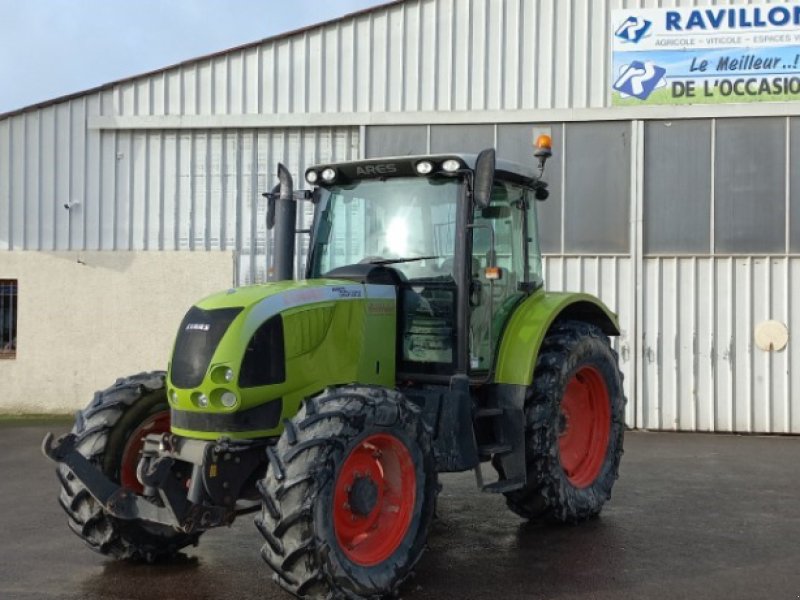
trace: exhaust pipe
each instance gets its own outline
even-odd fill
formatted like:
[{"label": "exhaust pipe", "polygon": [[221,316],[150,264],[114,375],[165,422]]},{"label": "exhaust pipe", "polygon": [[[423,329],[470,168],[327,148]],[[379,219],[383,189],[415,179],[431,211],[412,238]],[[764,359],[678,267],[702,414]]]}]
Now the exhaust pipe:
[{"label": "exhaust pipe", "polygon": [[274,189],[267,212],[267,225],[270,230],[275,226],[274,239],[274,253],[272,263],[273,268],[272,274],[267,278],[272,281],[292,280],[294,273],[294,259],[296,228],[296,216],[297,206],[293,196],[293,182],[291,174],[283,164],[279,163],[278,168],[279,185],[277,187],[277,199]]}]

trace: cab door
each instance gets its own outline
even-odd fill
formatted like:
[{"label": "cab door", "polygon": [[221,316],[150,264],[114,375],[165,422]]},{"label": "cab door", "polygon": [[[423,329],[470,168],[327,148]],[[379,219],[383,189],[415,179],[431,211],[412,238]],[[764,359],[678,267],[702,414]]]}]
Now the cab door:
[{"label": "cab door", "polygon": [[508,318],[517,304],[541,284],[541,259],[538,246],[534,195],[530,189],[516,183],[496,181],[493,187],[490,205],[483,209],[475,207],[473,215],[472,234],[472,255],[469,334],[470,338],[470,372],[475,373],[488,372],[492,367],[499,337]]}]

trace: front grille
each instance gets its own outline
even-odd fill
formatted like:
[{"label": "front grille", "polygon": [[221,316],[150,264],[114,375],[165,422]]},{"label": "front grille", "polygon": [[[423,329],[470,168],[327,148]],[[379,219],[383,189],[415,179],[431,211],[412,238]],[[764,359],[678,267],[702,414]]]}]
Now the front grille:
[{"label": "front grille", "polygon": [[215,351],[221,339],[234,319],[244,309],[240,307],[209,310],[204,310],[193,306],[188,312],[182,322],[177,336],[171,369],[171,381],[176,387],[185,389],[198,386],[202,381]]},{"label": "front grille", "polygon": [[281,315],[276,315],[268,320],[259,327],[248,344],[243,359],[239,380],[239,387],[248,388],[285,382],[285,360],[283,323]]},{"label": "front grille", "polygon": [[216,432],[243,432],[272,429],[279,425],[283,407],[282,398],[277,398],[256,407],[227,414],[213,413],[198,411],[182,411],[173,408],[171,412],[171,422],[173,427],[193,431]]}]

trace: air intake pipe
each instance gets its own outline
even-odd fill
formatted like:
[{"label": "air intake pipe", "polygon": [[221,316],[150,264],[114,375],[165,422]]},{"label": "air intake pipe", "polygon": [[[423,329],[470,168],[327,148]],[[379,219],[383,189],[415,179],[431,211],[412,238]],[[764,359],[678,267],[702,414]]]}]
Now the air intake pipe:
[{"label": "air intake pipe", "polygon": [[279,185],[268,195],[267,228],[274,229],[274,244],[272,265],[273,269],[267,278],[271,281],[292,280],[294,273],[294,259],[296,228],[296,216],[297,206],[294,199],[292,175],[283,164],[279,163],[278,168]]}]

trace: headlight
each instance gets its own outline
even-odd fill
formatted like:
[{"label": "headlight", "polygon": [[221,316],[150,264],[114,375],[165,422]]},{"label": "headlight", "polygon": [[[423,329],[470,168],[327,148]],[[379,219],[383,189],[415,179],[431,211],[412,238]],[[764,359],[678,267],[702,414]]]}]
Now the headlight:
[{"label": "headlight", "polygon": [[306,174],[306,180],[309,184],[314,185],[318,180],[319,176],[317,172],[313,170],[309,170]]},{"label": "headlight", "polygon": [[336,171],[330,167],[323,170],[321,174],[322,178],[325,182],[329,183],[333,182],[336,177]]},{"label": "headlight", "polygon": [[433,165],[430,161],[424,160],[418,162],[415,167],[418,174],[423,175],[430,174],[433,170]]},{"label": "headlight", "polygon": [[460,162],[454,159],[448,159],[442,163],[442,169],[447,172],[452,173],[458,171],[461,166]]},{"label": "headlight", "polygon": [[169,395],[170,400],[173,404],[177,404],[179,399],[178,397],[178,393],[177,393],[174,389],[170,390]]},{"label": "headlight", "polygon": [[235,379],[235,373],[233,369],[224,365],[214,367],[211,371],[211,378],[213,382],[217,384],[230,383]]},{"label": "headlight", "polygon": [[205,408],[209,405],[209,400],[207,396],[203,393],[196,392],[192,395],[193,399],[197,405],[201,408]]},{"label": "headlight", "polygon": [[225,391],[220,397],[220,402],[223,406],[227,408],[231,408],[237,404],[237,398],[236,394],[230,391]]}]

